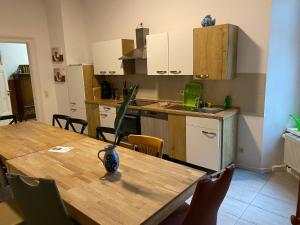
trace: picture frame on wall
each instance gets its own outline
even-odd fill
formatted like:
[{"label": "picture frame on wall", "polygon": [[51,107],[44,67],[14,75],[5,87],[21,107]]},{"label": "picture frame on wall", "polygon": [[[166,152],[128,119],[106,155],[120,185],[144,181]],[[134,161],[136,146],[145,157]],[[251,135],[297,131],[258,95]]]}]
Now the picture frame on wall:
[{"label": "picture frame on wall", "polygon": [[62,48],[56,47],[57,48],[53,48],[51,49],[52,57],[52,62],[55,63],[62,63],[64,60],[63,52]]},{"label": "picture frame on wall", "polygon": [[66,69],[64,68],[54,68],[54,81],[58,83],[64,83],[66,80]]}]

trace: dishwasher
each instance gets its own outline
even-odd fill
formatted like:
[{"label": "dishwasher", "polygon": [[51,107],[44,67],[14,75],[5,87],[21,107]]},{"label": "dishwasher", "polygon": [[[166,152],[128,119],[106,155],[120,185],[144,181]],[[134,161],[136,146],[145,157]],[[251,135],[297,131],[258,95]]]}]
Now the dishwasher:
[{"label": "dishwasher", "polygon": [[152,136],[160,138],[164,140],[163,150],[163,154],[169,155],[168,154],[168,114],[166,113],[150,111],[142,111],[141,114],[141,134],[143,135]]}]

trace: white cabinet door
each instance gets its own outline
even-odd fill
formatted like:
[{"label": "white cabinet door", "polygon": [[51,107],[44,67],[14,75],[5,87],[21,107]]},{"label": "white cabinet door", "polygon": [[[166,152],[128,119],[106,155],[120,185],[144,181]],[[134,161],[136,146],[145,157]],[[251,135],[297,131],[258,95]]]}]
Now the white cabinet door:
[{"label": "white cabinet door", "polygon": [[69,100],[70,107],[81,108],[85,108],[85,91],[83,74],[83,70],[82,66],[68,66],[67,71],[68,88]]},{"label": "white cabinet door", "polygon": [[[220,122],[214,119],[207,119],[192,117],[186,117],[186,139],[187,151],[186,149],[187,162],[196,165],[207,168],[213,170],[219,170],[221,167],[221,151],[220,138],[219,125],[214,126]],[[205,128],[209,122],[211,120],[212,124],[208,124],[209,127],[215,127],[213,128]],[[205,127],[201,127],[201,120],[203,120]]]},{"label": "white cabinet door", "polygon": [[11,114],[11,106],[9,94],[8,89],[8,83],[7,79],[5,75],[4,69],[0,64],[0,116],[3,115]]},{"label": "white cabinet door", "polygon": [[122,55],[122,39],[118,39],[114,40],[106,41],[94,43],[92,47],[93,51],[94,70],[96,75],[124,75],[124,72],[122,64],[122,60],[118,60]]},{"label": "white cabinet door", "polygon": [[159,34],[154,34],[148,35],[146,36],[147,46],[147,67],[148,75],[168,75],[169,73],[169,67],[168,63],[169,59],[168,60],[169,55],[168,50],[168,33],[163,33]]},{"label": "white cabinet door", "polygon": [[[114,107],[100,105],[99,107],[100,113],[100,123],[101,127],[105,127],[114,128],[114,123],[116,116],[116,108]],[[113,135],[115,134],[106,134],[106,133],[104,134],[108,141],[114,141],[115,136]]]},{"label": "white cabinet door", "polygon": [[193,75],[193,31],[191,28],[190,30],[186,30],[170,32],[169,35],[169,74],[172,75]]}]

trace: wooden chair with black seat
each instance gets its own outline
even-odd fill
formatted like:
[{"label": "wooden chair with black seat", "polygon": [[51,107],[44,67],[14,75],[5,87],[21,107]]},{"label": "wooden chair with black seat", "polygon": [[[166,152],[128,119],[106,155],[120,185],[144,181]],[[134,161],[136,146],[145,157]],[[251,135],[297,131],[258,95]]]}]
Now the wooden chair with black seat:
[{"label": "wooden chair with black seat", "polygon": [[161,223],[160,225],[217,225],[217,216],[219,208],[221,204],[224,199],[230,185],[231,181],[234,171],[235,165],[231,165],[223,170],[212,175],[208,175],[201,179],[198,183],[191,202],[191,205],[185,204],[181,206]]},{"label": "wooden chair with black seat", "polygon": [[8,119],[8,124],[11,125],[12,124],[16,124],[17,122],[17,116],[15,115],[3,115],[5,116],[0,116],[0,121],[7,121]]},{"label": "wooden chair with black seat", "polygon": [[[52,126],[55,126],[56,124],[57,123],[59,127],[67,130],[69,129],[69,121],[71,117],[70,117],[66,115],[58,114],[54,114],[52,120]],[[65,124],[65,125],[63,128],[62,122],[66,123]]]},{"label": "wooden chair with black seat", "polygon": [[[10,209],[10,214],[15,214],[22,215],[24,224],[29,225],[52,225],[56,224],[63,225],[73,225],[78,224],[77,222],[72,220],[68,213],[60,196],[56,185],[54,180],[46,179],[39,179],[33,178],[17,175],[7,175],[8,181],[12,189],[14,196],[14,202],[16,207]],[[2,225],[2,220],[5,220],[0,216],[0,225]]]},{"label": "wooden chair with black seat", "polygon": [[150,136],[142,135],[129,135],[128,137],[128,141],[133,147],[136,150],[143,153],[157,157],[162,158],[163,140],[159,138]]},{"label": "wooden chair with black seat", "polygon": [[[84,133],[84,131],[88,124],[87,121],[80,119],[74,118],[70,118],[68,122],[69,123],[69,127],[71,127],[74,132],[82,134]],[[79,132],[76,128],[76,125],[81,125],[80,129],[79,127],[80,131]]]}]

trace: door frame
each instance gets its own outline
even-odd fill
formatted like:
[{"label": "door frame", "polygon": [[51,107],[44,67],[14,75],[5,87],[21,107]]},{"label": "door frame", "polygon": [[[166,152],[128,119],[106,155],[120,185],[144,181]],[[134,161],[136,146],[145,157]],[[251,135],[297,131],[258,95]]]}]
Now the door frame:
[{"label": "door frame", "polygon": [[39,121],[43,121],[44,118],[43,107],[42,91],[41,86],[40,76],[38,76],[38,67],[36,51],[36,45],[34,39],[25,37],[24,38],[14,37],[1,37],[0,35],[0,42],[3,43],[11,43],[22,44],[26,44],[29,63],[31,76],[32,89],[33,93],[34,102],[36,115],[36,119]]}]

